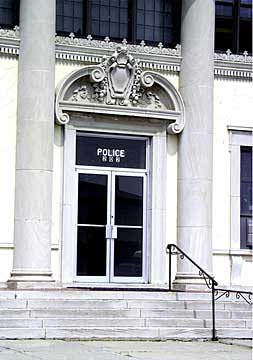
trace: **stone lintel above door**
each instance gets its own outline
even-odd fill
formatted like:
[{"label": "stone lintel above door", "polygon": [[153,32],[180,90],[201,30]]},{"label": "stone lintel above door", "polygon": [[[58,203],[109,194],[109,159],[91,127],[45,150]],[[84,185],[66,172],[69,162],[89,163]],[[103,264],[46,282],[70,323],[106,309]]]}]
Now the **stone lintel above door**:
[{"label": "stone lintel above door", "polygon": [[114,54],[109,57],[104,57],[102,62],[98,65],[90,65],[74,71],[67,75],[59,84],[56,90],[56,101],[55,105],[56,123],[62,125],[67,124],[70,120],[70,114],[74,112],[82,113],[95,113],[164,120],[167,124],[167,132],[171,134],[177,134],[183,131],[185,123],[185,111],[183,101],[177,89],[162,75],[152,71],[142,71],[138,60],[128,53],[127,47],[122,46],[118,46]]}]

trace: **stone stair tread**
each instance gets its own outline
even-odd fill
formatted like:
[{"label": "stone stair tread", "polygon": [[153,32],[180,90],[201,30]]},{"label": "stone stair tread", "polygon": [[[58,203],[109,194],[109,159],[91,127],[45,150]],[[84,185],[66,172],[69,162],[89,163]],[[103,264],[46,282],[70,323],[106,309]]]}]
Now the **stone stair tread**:
[{"label": "stone stair tread", "polygon": [[[34,291],[28,290],[0,291],[0,339],[15,338],[44,338],[107,339],[186,339],[197,338],[210,339],[212,335],[212,322],[211,299],[210,293],[154,292],[137,291],[57,290],[44,291],[38,290]],[[235,300],[216,301],[216,327],[218,336],[222,338],[248,338],[252,336],[252,307],[243,301]]]},{"label": "stone stair tread", "polygon": [[105,300],[50,300],[37,300],[28,300],[28,307],[31,309],[56,309],[60,308],[64,310],[67,309],[124,309],[136,309],[140,308],[155,309],[159,308],[164,309],[184,309],[186,304],[182,301],[160,300],[148,300],[150,299],[142,300],[115,300],[111,301]]},{"label": "stone stair tread", "polygon": [[164,329],[172,333],[177,335],[182,334],[184,338],[185,333],[197,333],[198,335],[204,332],[203,331],[211,337],[211,332],[209,329],[197,328],[191,328],[193,329],[185,328],[165,328],[161,330],[159,327],[151,327],[147,328],[139,327],[133,327],[129,328],[125,327],[84,327],[76,329],[75,327],[71,328],[63,328],[51,328],[46,330],[46,338],[52,338],[56,337],[59,338],[92,338],[115,339],[127,338],[152,339],[160,339],[164,337],[159,333]]},{"label": "stone stair tread", "polygon": [[[8,328],[0,329],[0,339],[23,338],[29,339],[30,338],[45,339],[43,338],[52,339],[56,338],[69,339],[69,338],[76,339],[152,339],[190,339],[194,338],[203,339],[211,339],[211,329],[195,328],[142,328],[138,327],[134,328],[120,327],[108,327],[100,328],[96,327],[92,328],[88,327],[78,328],[62,328],[52,328],[48,329],[34,328],[18,328],[20,329],[12,328]],[[252,337],[252,330],[245,329],[217,328],[217,335],[221,338],[248,338]]]}]

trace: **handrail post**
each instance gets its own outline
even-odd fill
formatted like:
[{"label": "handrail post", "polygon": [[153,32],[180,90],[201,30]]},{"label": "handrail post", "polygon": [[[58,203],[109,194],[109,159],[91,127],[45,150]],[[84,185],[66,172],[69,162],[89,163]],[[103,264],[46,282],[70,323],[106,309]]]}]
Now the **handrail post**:
[{"label": "handrail post", "polygon": [[171,245],[169,245],[169,291],[170,291],[172,290],[171,285]]},{"label": "handrail post", "polygon": [[218,339],[216,335],[215,317],[215,296],[214,281],[212,281],[212,341],[217,341]]}]

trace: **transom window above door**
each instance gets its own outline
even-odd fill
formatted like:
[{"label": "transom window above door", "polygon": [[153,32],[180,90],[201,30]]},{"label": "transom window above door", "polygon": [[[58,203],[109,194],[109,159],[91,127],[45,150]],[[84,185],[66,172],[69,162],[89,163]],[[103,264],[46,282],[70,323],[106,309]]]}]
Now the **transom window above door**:
[{"label": "transom window above door", "polygon": [[80,132],[78,132],[76,140],[76,165],[81,166],[88,166],[111,167],[135,169],[146,169],[147,164],[146,160],[147,144],[147,139],[119,137],[114,137],[106,135],[98,136],[91,134],[90,135]]}]

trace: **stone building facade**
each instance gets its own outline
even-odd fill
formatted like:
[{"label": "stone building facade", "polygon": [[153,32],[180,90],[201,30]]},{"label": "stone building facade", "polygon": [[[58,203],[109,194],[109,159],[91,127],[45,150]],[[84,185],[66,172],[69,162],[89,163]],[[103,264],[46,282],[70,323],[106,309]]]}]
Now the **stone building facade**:
[{"label": "stone building facade", "polygon": [[[2,286],[61,286],[91,284],[149,284],[156,287],[168,284],[168,258],[165,247],[169,243],[177,244],[223,286],[251,286],[252,260],[252,166],[252,57],[248,53],[214,52],[215,20],[215,0],[182,0],[180,45],[170,49],[162,44],[148,45],[143,41],[133,44],[124,39],[119,42],[88,36],[84,38],[72,33],[68,36],[56,34],[56,2],[51,0],[21,0],[19,27],[13,30],[0,28],[1,117],[2,129],[0,136],[1,198],[0,279]],[[187,263],[179,260],[174,267],[174,285],[181,288],[193,288],[200,285],[199,274]]]}]

